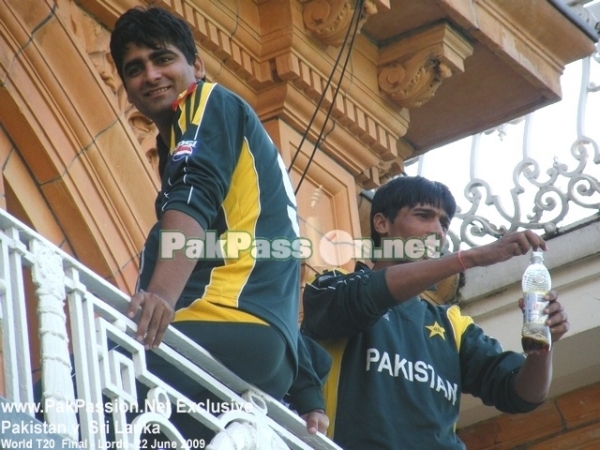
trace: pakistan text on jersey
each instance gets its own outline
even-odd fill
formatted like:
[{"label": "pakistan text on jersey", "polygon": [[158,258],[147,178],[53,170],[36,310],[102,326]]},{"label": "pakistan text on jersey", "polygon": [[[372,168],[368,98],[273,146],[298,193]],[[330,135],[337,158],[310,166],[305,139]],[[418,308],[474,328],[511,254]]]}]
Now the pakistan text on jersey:
[{"label": "pakistan text on jersey", "polygon": [[212,260],[233,259],[238,259],[249,254],[253,259],[265,259],[286,260],[292,258],[302,260],[312,257],[312,244],[309,239],[298,237],[293,239],[283,238],[270,239],[253,237],[250,233],[242,231],[226,231],[221,237],[214,231],[210,230],[206,231],[204,238],[188,238],[181,231],[162,230],[160,234],[160,245],[159,254],[162,259],[172,259],[176,252],[184,252],[186,258],[195,260],[202,259]]},{"label": "pakistan text on jersey", "polygon": [[409,361],[397,354],[393,354],[393,361],[388,352],[381,352],[377,349],[373,348],[368,348],[366,356],[366,371],[375,370],[381,373],[387,373],[393,377],[397,377],[401,374],[408,382],[415,382],[428,383],[430,388],[438,392],[443,393],[444,397],[454,405],[457,401],[458,389],[458,385],[442,378],[436,374],[434,367],[423,361]]}]

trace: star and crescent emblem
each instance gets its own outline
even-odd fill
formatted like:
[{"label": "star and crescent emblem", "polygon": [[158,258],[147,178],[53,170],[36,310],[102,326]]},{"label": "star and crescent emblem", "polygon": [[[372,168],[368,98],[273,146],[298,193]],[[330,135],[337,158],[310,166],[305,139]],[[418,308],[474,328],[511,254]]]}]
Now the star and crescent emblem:
[{"label": "star and crescent emblem", "polygon": [[429,326],[425,326],[430,332],[430,333],[429,337],[431,338],[437,335],[438,335],[443,339],[445,340],[445,331],[446,331],[443,327],[439,325],[437,321],[436,320],[434,324]]}]

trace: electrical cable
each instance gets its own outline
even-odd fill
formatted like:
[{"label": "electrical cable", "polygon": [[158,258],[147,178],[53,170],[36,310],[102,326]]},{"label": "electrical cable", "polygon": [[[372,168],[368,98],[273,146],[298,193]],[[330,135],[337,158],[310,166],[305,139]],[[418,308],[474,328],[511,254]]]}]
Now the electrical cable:
[{"label": "electrical cable", "polygon": [[303,144],[314,121],[331,83],[334,75],[339,65],[340,60],[348,42],[349,37],[352,33],[352,38],[348,47],[345,61],[330,105],[327,112],[323,125],[308,161],[294,193],[297,194],[320,143],[326,126],[328,122],[340,88],[341,82],[345,74],[358,30],[363,8],[364,0],[357,0],[357,5],[340,50],[335,62],[333,68],[317,104],[314,112],[310,120],[288,168],[288,174],[299,154]]},{"label": "electrical cable", "polygon": [[311,126],[314,121],[322,103],[325,97],[327,90],[329,87],[342,55],[345,48],[351,27],[349,27],[346,34],[345,38],[333,66],[332,71],[328,78],[324,88],[318,101],[315,109],[309,121],[306,129],[290,163],[290,167],[288,169],[288,173],[289,173],[298,155],[303,144],[306,139]]},{"label": "electrical cable", "polygon": [[[347,33],[346,38],[350,35],[350,31],[354,27],[352,34],[352,39],[348,48],[345,61],[341,71],[340,78],[335,90],[331,103],[329,107],[322,127],[314,146],[306,166],[296,188],[295,193],[297,195],[301,185],[307,174],[309,167],[312,162],[323,137],[324,131],[328,122],[340,88],[341,82],[345,74],[350,59],[351,53],[358,31],[358,26],[360,22],[360,18],[362,11],[363,0],[359,0]],[[302,148],[299,145],[297,152]],[[345,46],[347,39],[345,39],[344,46]]]}]

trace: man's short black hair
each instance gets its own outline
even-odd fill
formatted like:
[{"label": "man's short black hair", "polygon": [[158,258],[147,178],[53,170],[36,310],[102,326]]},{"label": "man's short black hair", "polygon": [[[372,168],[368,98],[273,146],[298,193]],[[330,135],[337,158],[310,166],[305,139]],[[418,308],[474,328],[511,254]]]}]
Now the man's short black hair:
[{"label": "man's short black hair", "polygon": [[402,207],[413,207],[420,204],[425,205],[429,205],[443,209],[451,221],[456,211],[456,202],[448,187],[442,183],[430,180],[420,176],[408,177],[410,176],[403,176],[392,179],[378,188],[372,200],[370,216],[371,238],[375,247],[380,247],[381,243],[381,237],[374,228],[373,223],[373,219],[376,214],[381,213],[389,220],[393,222]]},{"label": "man's short black hair", "polygon": [[125,12],[116,22],[115,27],[111,35],[110,46],[110,52],[121,80],[123,80],[123,60],[127,45],[132,43],[138,46],[155,49],[164,47],[168,45],[173,45],[182,52],[189,64],[193,64],[197,54],[196,47],[192,32],[187,22],[163,8],[155,7],[135,7]]}]

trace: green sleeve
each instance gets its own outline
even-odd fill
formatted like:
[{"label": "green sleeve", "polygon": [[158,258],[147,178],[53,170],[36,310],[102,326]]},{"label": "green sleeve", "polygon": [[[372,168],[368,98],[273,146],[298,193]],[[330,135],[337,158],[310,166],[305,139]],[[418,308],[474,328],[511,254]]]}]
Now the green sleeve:
[{"label": "green sleeve", "polygon": [[325,273],[313,282],[305,287],[303,296],[304,318],[302,326],[304,331],[312,338],[318,340],[346,338],[368,329],[396,303],[389,291],[385,279],[385,270],[376,271],[366,270],[361,270],[348,275]]},{"label": "green sleeve", "polygon": [[536,408],[540,404],[529,403],[519,397],[514,387],[516,375],[522,366],[525,359],[523,355],[512,351],[504,351],[498,341],[484,334],[483,330],[475,324],[471,324],[464,332],[460,349],[462,388],[462,392],[468,393],[480,398],[484,404],[495,407],[505,413],[519,413],[528,412]]},{"label": "green sleeve", "polygon": [[286,397],[286,401],[290,402],[290,407],[301,415],[316,410],[325,410],[325,403],[322,388],[331,366],[331,358],[327,352],[321,346],[311,339],[299,333],[298,344],[298,349],[299,363],[298,374],[293,383]]}]

